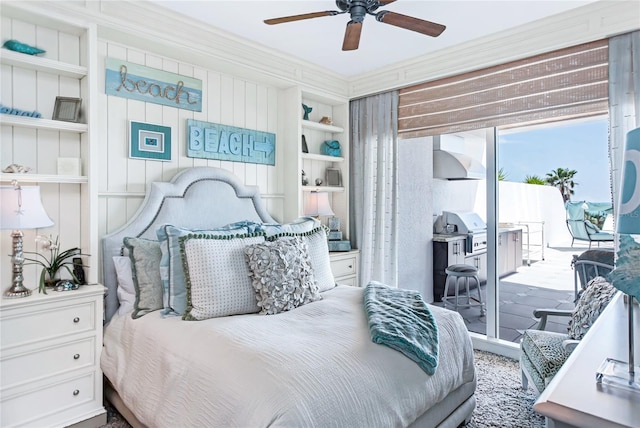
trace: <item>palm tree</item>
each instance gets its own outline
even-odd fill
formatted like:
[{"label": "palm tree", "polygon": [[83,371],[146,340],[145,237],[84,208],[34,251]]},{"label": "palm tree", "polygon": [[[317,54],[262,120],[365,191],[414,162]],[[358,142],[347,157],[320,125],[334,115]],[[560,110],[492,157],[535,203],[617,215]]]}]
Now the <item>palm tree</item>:
[{"label": "palm tree", "polygon": [[546,185],[547,183],[544,179],[536,175],[527,175],[524,180],[524,183],[528,184],[541,185]]},{"label": "palm tree", "polygon": [[576,170],[567,169],[563,168],[557,168],[556,170],[552,170],[552,172],[546,174],[546,182],[550,185],[557,187],[560,191],[562,195],[563,199],[565,203],[571,199],[571,197],[574,193],[573,189],[577,183],[573,181],[573,178],[577,172]]},{"label": "palm tree", "polygon": [[506,181],[507,177],[507,173],[505,172],[503,168],[500,168],[497,175],[498,181]]}]

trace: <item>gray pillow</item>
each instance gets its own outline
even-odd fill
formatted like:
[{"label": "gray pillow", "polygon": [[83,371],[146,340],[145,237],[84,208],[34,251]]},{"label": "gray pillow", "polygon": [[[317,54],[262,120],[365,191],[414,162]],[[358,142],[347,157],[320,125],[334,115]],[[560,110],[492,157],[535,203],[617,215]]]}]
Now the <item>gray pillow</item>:
[{"label": "gray pillow", "polygon": [[596,277],[588,283],[587,287],[580,297],[572,314],[568,329],[568,335],[570,339],[581,340],[615,294],[617,289],[603,277]]},{"label": "gray pillow", "polygon": [[287,238],[293,236],[300,236],[307,244],[314,276],[316,280],[320,292],[326,291],[335,287],[335,280],[331,268],[327,239],[327,234],[324,226],[320,226],[306,232],[289,232],[267,237],[267,241],[274,241],[278,239]]},{"label": "gray pillow", "polygon": [[159,242],[140,238],[124,237],[123,242],[128,251],[131,262],[132,276],[135,292],[134,310],[132,312],[132,318],[138,318],[150,312],[163,308],[163,295],[162,282],[160,278],[160,267],[161,251]]},{"label": "gray pillow", "polygon": [[250,245],[244,250],[252,278],[252,284],[256,292],[258,305],[261,309],[260,313],[265,315],[281,313],[311,302],[322,299],[319,293],[313,274],[310,262],[310,258],[306,242],[300,237],[284,238],[273,241]]}]

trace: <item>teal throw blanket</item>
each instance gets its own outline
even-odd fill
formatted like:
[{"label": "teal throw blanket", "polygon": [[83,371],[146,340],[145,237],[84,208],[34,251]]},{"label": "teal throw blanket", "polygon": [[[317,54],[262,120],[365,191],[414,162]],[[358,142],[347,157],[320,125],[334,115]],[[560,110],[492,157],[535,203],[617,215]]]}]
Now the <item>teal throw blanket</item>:
[{"label": "teal throw blanket", "polygon": [[438,363],[438,330],[435,319],[418,291],[393,288],[372,280],[366,287],[364,293],[364,305],[372,341],[389,347],[400,352],[418,364],[427,374],[431,375],[435,373]]}]

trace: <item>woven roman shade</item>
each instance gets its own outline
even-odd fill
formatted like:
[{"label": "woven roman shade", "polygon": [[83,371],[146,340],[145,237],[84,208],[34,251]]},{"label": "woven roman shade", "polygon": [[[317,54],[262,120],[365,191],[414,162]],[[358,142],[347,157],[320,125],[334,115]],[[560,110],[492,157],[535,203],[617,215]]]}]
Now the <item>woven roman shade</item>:
[{"label": "woven roman shade", "polygon": [[399,91],[398,133],[400,138],[410,138],[434,135],[513,124],[524,125],[604,114],[608,113],[608,41],[605,39],[555,51],[508,63],[408,87]]}]

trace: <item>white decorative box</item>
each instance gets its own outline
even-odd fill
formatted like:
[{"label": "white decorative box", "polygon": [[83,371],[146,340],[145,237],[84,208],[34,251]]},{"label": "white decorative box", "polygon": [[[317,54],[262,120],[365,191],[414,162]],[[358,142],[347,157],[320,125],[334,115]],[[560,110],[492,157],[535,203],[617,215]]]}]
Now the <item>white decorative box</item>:
[{"label": "white decorative box", "polygon": [[81,176],[81,158],[57,158],[57,174],[67,176]]}]

